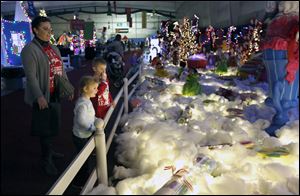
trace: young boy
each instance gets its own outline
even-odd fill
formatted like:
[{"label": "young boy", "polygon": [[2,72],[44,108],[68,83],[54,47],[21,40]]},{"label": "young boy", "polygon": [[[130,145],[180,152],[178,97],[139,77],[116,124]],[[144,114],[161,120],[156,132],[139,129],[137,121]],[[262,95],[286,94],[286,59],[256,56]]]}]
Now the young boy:
[{"label": "young boy", "polygon": [[91,98],[95,111],[95,116],[98,118],[104,119],[106,114],[112,104],[115,108],[115,104],[109,91],[109,83],[107,78],[106,69],[106,62],[104,59],[100,58],[95,58],[92,63],[92,68],[94,73],[94,77],[99,81],[98,91],[95,98]]},{"label": "young boy", "polygon": [[[77,99],[76,104],[74,110],[73,131],[73,142],[76,148],[76,152],[79,153],[88,141],[96,129],[94,123],[96,119],[94,109],[90,98],[95,96],[98,90],[98,80],[91,76],[83,76],[80,81],[80,85],[79,89],[80,93],[80,97]],[[75,178],[73,182],[73,186],[82,187],[87,179],[89,172],[89,166],[91,163],[91,159],[88,159],[86,163],[83,165],[78,174]]]}]

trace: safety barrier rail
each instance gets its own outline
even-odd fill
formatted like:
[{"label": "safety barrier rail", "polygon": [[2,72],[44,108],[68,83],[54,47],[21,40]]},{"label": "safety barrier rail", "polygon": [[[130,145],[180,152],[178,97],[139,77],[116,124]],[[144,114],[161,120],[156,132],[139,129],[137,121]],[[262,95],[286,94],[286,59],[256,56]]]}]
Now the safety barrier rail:
[{"label": "safety barrier rail", "polygon": [[[139,67],[139,71],[133,75],[130,79],[124,78],[124,83],[122,87],[117,95],[114,100],[117,105],[123,93],[124,95],[124,102],[121,106],[116,119],[113,127],[107,141],[105,141],[105,135],[104,130],[114,110],[111,106],[104,119],[95,122],[96,130],[95,134],[93,135],[80,152],[73,160],[50,189],[46,194],[49,195],[59,195],[63,194],[90,155],[95,148],[96,150],[96,168],[92,172],[89,177],[80,194],[86,194],[92,190],[96,183],[108,185],[107,166],[107,155],[118,125],[121,119],[122,114],[124,115],[128,114],[128,102],[130,98],[134,92],[141,82],[141,76],[143,65],[142,63]],[[134,87],[128,95],[128,87],[138,76],[139,78],[138,83]]]}]

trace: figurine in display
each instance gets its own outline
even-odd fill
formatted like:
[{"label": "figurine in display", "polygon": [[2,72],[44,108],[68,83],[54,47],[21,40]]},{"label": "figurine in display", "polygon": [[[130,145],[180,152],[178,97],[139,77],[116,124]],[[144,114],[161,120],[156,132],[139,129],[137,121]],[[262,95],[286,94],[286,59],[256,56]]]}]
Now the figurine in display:
[{"label": "figurine in display", "polygon": [[262,46],[264,58],[263,59],[268,75],[269,89],[269,93],[268,97],[265,101],[266,105],[276,108],[276,113],[272,120],[271,125],[266,130],[269,135],[275,136],[275,131],[283,126],[289,121],[288,110],[297,107],[299,99],[298,100],[299,92],[299,19],[299,1],[280,1],[278,9],[279,12],[276,16],[269,24],[267,29],[266,36]]}]

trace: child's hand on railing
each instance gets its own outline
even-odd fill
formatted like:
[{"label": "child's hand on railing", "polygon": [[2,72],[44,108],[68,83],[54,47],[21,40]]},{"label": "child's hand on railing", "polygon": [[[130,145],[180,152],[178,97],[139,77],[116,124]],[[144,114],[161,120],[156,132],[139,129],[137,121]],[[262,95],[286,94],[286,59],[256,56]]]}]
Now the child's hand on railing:
[{"label": "child's hand on railing", "polygon": [[102,81],[106,81],[107,79],[107,75],[104,71],[101,75],[101,79]]},{"label": "child's hand on railing", "polygon": [[113,107],[114,109],[116,105],[116,104],[113,100],[111,104]]}]

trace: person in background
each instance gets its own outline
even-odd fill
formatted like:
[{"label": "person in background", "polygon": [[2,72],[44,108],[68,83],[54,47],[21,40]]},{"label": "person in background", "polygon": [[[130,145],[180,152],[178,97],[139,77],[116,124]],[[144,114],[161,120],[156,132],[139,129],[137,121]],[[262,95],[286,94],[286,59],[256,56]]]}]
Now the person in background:
[{"label": "person in background", "polygon": [[104,59],[100,58],[95,58],[92,63],[92,67],[94,74],[94,78],[99,82],[98,91],[95,97],[91,98],[91,100],[93,104],[95,111],[97,119],[98,118],[104,119],[108,110],[112,104],[114,108],[115,107],[115,103],[113,100],[109,90],[109,82],[107,78],[106,69],[106,62]]},{"label": "person in background", "polygon": [[[58,48],[49,43],[51,37],[52,31],[50,18],[39,16],[32,20],[31,27],[34,34],[34,38],[30,43],[26,44],[21,53],[22,62],[24,69],[26,80],[25,94],[24,101],[32,107],[32,113],[31,136],[40,136],[40,141],[42,156],[42,167],[48,175],[57,175],[58,171],[53,161],[53,158],[62,158],[64,155],[53,151],[52,144],[54,136],[57,136],[60,128],[61,120],[60,118],[61,114],[60,100],[56,95],[55,90],[57,90],[54,85],[54,75],[57,74],[67,78]],[[51,122],[48,126],[43,123],[49,121],[48,116],[44,115],[50,107],[52,111]],[[73,95],[68,98],[72,101]]]},{"label": "person in background", "polygon": [[[94,77],[90,76],[83,76],[80,80],[79,89],[80,97],[77,99],[76,104],[74,109],[73,130],[72,129],[73,135],[73,142],[76,148],[77,155],[79,153],[91,137],[96,128],[94,124],[95,120],[96,120],[95,113],[92,102],[91,102],[90,98],[95,97],[97,92],[98,82]],[[90,159],[88,159],[86,163],[82,166],[77,176],[74,178],[73,185],[78,187],[82,187],[87,179],[89,172],[89,165]]]},{"label": "person in background", "polygon": [[132,50],[131,49],[131,41],[128,39],[127,43],[128,47],[128,51]]},{"label": "person in background", "polygon": [[114,41],[109,44],[108,47],[108,52],[115,52],[119,53],[122,57],[123,59],[124,57],[124,46],[121,40],[122,38],[120,34],[117,34],[115,37]]},{"label": "person in background", "polygon": [[107,34],[107,28],[105,27],[103,27],[101,38],[101,43],[104,44],[106,43],[107,39],[106,32]]}]

